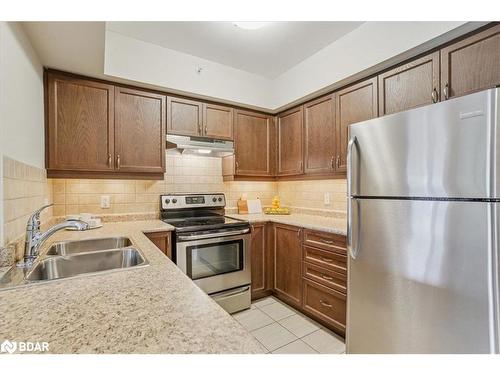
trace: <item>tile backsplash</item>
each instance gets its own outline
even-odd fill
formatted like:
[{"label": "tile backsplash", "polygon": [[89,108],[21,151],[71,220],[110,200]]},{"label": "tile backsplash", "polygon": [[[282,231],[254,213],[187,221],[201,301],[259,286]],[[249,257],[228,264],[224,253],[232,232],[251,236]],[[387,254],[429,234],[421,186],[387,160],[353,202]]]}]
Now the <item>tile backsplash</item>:
[{"label": "tile backsplash", "polygon": [[[3,156],[3,172],[2,181],[4,194],[3,198],[4,212],[4,242],[6,245],[18,241],[24,237],[28,218],[31,213],[42,206],[46,203],[52,203],[53,199],[52,186],[52,180],[46,178],[46,170],[28,165],[5,156]],[[42,211],[41,218],[42,225],[47,224],[52,217],[52,207]],[[15,257],[19,259],[19,254]]]},{"label": "tile backsplash", "polygon": [[[325,213],[342,214],[347,210],[346,188],[347,184],[345,179],[329,179],[327,180],[282,181],[278,182],[278,192],[283,206],[291,207],[292,211]],[[330,203],[325,203],[325,195],[328,194]]]},{"label": "tile backsplash", "polygon": [[[54,215],[58,216],[86,212],[103,215],[110,214],[143,213],[157,213],[159,209],[159,195],[167,193],[194,192],[224,192],[224,184],[222,180],[221,159],[217,158],[193,156],[189,155],[184,156],[167,154],[166,161],[167,172],[162,180],[107,180],[85,179],[53,179]],[[110,208],[100,208],[101,195],[106,195],[110,197]]]}]

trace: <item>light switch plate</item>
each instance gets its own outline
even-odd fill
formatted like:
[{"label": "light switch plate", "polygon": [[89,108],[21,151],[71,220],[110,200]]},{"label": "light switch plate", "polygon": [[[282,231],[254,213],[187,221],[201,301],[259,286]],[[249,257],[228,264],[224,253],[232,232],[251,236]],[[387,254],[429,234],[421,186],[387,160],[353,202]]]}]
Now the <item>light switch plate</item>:
[{"label": "light switch plate", "polygon": [[325,194],[324,192],[324,204],[326,205],[330,205],[330,193],[326,192]]},{"label": "light switch plate", "polygon": [[110,196],[108,195],[102,195],[100,198],[100,207],[104,209],[109,209],[110,207]]}]

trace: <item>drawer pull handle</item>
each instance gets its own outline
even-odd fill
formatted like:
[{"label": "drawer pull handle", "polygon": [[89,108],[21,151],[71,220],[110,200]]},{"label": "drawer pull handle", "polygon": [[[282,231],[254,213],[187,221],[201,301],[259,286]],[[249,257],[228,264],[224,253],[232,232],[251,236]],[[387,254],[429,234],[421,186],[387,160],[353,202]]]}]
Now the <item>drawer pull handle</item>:
[{"label": "drawer pull handle", "polygon": [[332,306],[332,305],[328,303],[323,301],[324,300],[320,300],[320,304],[325,307],[331,308]]},{"label": "drawer pull handle", "polygon": [[321,260],[326,262],[331,263],[333,262],[333,260],[329,258],[321,257]]},{"label": "drawer pull handle", "polygon": [[321,277],[326,280],[330,280],[329,281],[333,280],[333,278],[329,276],[325,275],[322,274]]},{"label": "drawer pull handle", "polygon": [[320,241],[323,243],[328,244],[332,244],[335,242],[332,240],[321,239]]}]

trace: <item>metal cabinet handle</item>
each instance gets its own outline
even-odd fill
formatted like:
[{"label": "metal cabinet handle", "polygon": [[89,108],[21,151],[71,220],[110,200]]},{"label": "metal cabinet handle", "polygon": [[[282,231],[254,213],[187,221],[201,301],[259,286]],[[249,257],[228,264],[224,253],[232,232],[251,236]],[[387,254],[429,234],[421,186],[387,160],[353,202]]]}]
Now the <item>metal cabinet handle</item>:
[{"label": "metal cabinet handle", "polygon": [[450,84],[446,83],[443,89],[443,92],[445,100],[449,99],[449,85]]},{"label": "metal cabinet handle", "polygon": [[327,263],[332,263],[333,261],[332,259],[323,257],[320,257],[322,261],[329,262]]},{"label": "metal cabinet handle", "polygon": [[235,166],[237,171],[239,169],[239,165],[238,161],[235,161]]},{"label": "metal cabinet handle", "polygon": [[320,304],[326,307],[330,308],[333,306],[327,302],[325,302],[322,300],[320,300]]},{"label": "metal cabinet handle", "polygon": [[437,88],[434,88],[431,95],[432,103],[437,103],[438,99],[438,93],[436,89]]},{"label": "metal cabinet handle", "polygon": [[337,155],[336,160],[336,169],[339,169],[340,167],[340,155]]},{"label": "metal cabinet handle", "polygon": [[117,169],[120,169],[121,161],[120,154],[118,154],[117,157]]},{"label": "metal cabinet handle", "polygon": [[329,276],[322,274],[321,273],[321,277],[326,280],[330,281],[334,279],[333,278]]},{"label": "metal cabinet handle", "polygon": [[302,229],[300,228],[297,232],[297,237],[300,238],[301,233]]},{"label": "metal cabinet handle", "polygon": [[112,159],[112,155],[110,154],[108,154],[108,159],[107,163],[108,167],[111,167]]},{"label": "metal cabinet handle", "polygon": [[208,133],[208,128],[206,125],[204,129],[205,131],[205,135],[209,134]]},{"label": "metal cabinet handle", "polygon": [[335,242],[332,240],[320,239],[321,242],[327,244],[332,244]]},{"label": "metal cabinet handle", "polygon": [[198,125],[198,134],[201,135],[202,135],[202,125],[200,122]]}]

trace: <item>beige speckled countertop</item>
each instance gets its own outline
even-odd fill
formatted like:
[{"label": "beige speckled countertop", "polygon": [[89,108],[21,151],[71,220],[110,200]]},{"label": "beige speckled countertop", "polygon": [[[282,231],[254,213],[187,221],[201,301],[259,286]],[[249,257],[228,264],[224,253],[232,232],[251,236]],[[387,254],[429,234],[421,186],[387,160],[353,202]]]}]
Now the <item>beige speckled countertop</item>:
[{"label": "beige speckled countertop", "polygon": [[147,267],[102,274],[20,286],[13,289],[0,290],[0,338],[18,341],[45,341],[49,343],[50,353],[264,353],[262,347],[247,331],[200,289],[151,243],[142,232],[172,230],[172,227],[158,220],[107,223],[101,228],[84,232],[61,231],[49,239],[42,249],[42,253],[54,242],[63,240],[115,236],[128,236],[143,253],[151,264]]},{"label": "beige speckled countertop", "polygon": [[227,216],[238,219],[247,220],[250,222],[266,222],[268,221],[277,223],[286,224],[309,229],[332,233],[343,235],[346,235],[347,231],[347,220],[344,218],[321,216],[302,214],[278,215],[267,215],[262,213],[260,214],[228,214]]}]

